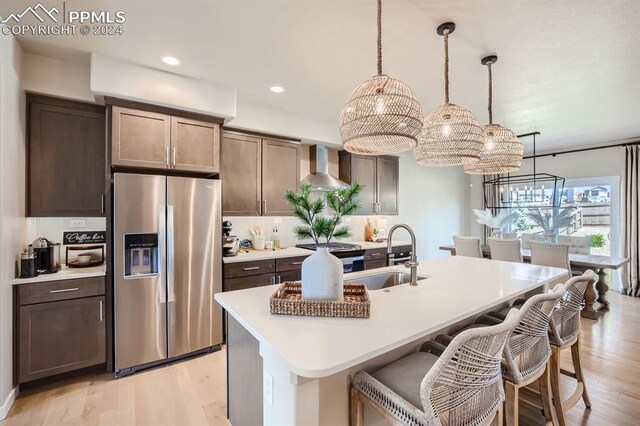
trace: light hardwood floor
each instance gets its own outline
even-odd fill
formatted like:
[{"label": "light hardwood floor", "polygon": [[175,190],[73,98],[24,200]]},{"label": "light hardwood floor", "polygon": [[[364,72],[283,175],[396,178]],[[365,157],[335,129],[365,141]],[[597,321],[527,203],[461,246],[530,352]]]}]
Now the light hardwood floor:
[{"label": "light hardwood floor", "polygon": [[[73,424],[102,425],[228,425],[226,418],[226,385],[225,350],[219,352],[139,373],[117,380],[108,375],[95,375],[24,393],[15,402],[6,420],[0,422],[0,426]],[[586,410],[582,402],[569,412],[568,419],[570,425],[615,426],[640,425],[640,298],[632,298],[610,292],[612,310],[601,315],[598,322],[583,319],[581,336],[583,360],[587,384],[593,404],[592,410]],[[519,424],[535,426],[544,424],[544,418],[536,412],[522,407]],[[568,353],[563,355],[563,367],[570,368]]]}]

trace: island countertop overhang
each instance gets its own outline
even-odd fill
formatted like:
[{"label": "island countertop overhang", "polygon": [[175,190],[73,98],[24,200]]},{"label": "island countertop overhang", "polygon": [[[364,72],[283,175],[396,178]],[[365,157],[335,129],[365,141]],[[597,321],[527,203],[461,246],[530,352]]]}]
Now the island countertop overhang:
[{"label": "island countertop overhang", "polygon": [[[541,287],[566,274],[566,270],[532,265],[459,257],[449,257],[422,262],[418,269],[419,275],[428,275],[428,279],[420,281],[418,287],[402,285],[390,288],[388,292],[380,290],[370,291],[371,305],[371,318],[363,319],[284,316],[270,314],[268,300],[277,287],[269,286],[216,294],[215,299],[260,343],[261,351],[269,351],[278,355],[288,366],[291,372],[303,377],[314,378],[327,377],[441,330],[451,325]],[[349,279],[395,270],[406,271],[402,265],[348,274]]]}]

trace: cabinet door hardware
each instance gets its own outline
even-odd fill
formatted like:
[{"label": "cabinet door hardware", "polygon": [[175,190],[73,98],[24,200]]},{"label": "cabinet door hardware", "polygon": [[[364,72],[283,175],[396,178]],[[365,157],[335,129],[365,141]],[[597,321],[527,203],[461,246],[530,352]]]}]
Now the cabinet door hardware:
[{"label": "cabinet door hardware", "polygon": [[165,162],[168,167],[170,164],[170,152],[169,154],[170,149],[168,145],[166,148],[165,158]]},{"label": "cabinet door hardware", "polygon": [[103,193],[101,196],[101,213],[104,214],[105,212],[105,196]]},{"label": "cabinet door hardware", "polygon": [[49,293],[53,294],[57,293],[61,293],[77,291],[80,289],[76,287],[77,288],[71,288],[55,290],[50,290]]},{"label": "cabinet door hardware", "polygon": [[103,302],[101,299],[99,302],[99,319],[101,323],[103,320]]},{"label": "cabinet door hardware", "polygon": [[176,159],[177,149],[178,148],[174,147],[172,149],[172,164],[175,169],[176,166]]},{"label": "cabinet door hardware", "polygon": [[242,269],[245,271],[259,270],[261,268],[258,266],[254,267],[246,267]]}]

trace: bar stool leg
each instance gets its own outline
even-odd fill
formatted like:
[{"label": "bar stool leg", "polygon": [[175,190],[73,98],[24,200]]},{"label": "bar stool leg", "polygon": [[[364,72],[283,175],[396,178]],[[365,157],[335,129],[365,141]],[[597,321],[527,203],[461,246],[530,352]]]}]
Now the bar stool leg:
[{"label": "bar stool leg", "polygon": [[580,348],[579,343],[580,341],[579,336],[576,341],[571,347],[571,352],[572,360],[577,382],[578,380],[578,386],[582,386],[582,398],[587,408],[591,409],[591,401],[589,396],[584,378],[580,357]]},{"label": "bar stool leg", "polygon": [[517,426],[519,418],[519,390],[518,386],[506,380],[504,383],[506,404],[505,402],[505,410],[506,426]]},{"label": "bar stool leg", "polygon": [[545,372],[538,380],[539,387],[543,408],[544,415],[546,420],[547,424],[557,425],[557,421],[554,417],[552,401],[551,397],[550,384],[550,362],[548,362],[545,368]]},{"label": "bar stool leg", "polygon": [[359,391],[352,387],[351,392],[351,401],[350,405],[351,417],[351,426],[364,426],[364,403],[360,397]]},{"label": "bar stool leg", "polygon": [[551,348],[552,352],[550,362],[551,387],[553,399],[553,403],[555,410],[558,423],[559,426],[566,426],[565,411],[562,396],[560,392],[560,377],[561,373],[560,368],[560,348],[552,345]]}]

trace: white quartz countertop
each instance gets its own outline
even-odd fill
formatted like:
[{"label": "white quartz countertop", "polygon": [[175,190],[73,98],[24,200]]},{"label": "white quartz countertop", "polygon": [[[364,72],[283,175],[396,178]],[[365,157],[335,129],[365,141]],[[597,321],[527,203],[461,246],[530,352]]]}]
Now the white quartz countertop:
[{"label": "white quartz countertop", "polygon": [[[401,285],[385,290],[370,291],[371,315],[368,319],[333,318],[272,315],[269,310],[269,298],[277,288],[276,285],[216,294],[215,299],[219,303],[264,346],[279,355],[293,373],[303,377],[318,378],[329,376],[417,340],[544,285],[567,273],[562,269],[457,256],[421,262],[418,269],[419,275],[430,276],[417,286]],[[386,270],[407,270],[402,265],[344,275],[349,279],[381,273]]]},{"label": "white quartz countertop", "polygon": [[16,278],[12,280],[11,284],[16,285],[32,283],[48,282],[55,281],[104,276],[106,275],[106,266],[104,263],[101,265],[92,267],[80,268],[70,268],[64,265],[57,273],[49,274],[44,274],[31,278]]},{"label": "white quartz countertop", "polygon": [[[229,263],[255,261],[289,257],[306,256],[313,254],[313,251],[295,247],[287,247],[277,250],[257,250],[249,249],[248,251],[244,249],[240,250],[237,256],[229,257],[223,257],[223,263]],[[358,244],[364,249],[386,248],[387,244],[385,240],[384,242],[350,242],[348,243]],[[394,241],[392,245],[394,247],[409,245],[411,245],[411,242],[401,241]]]}]

